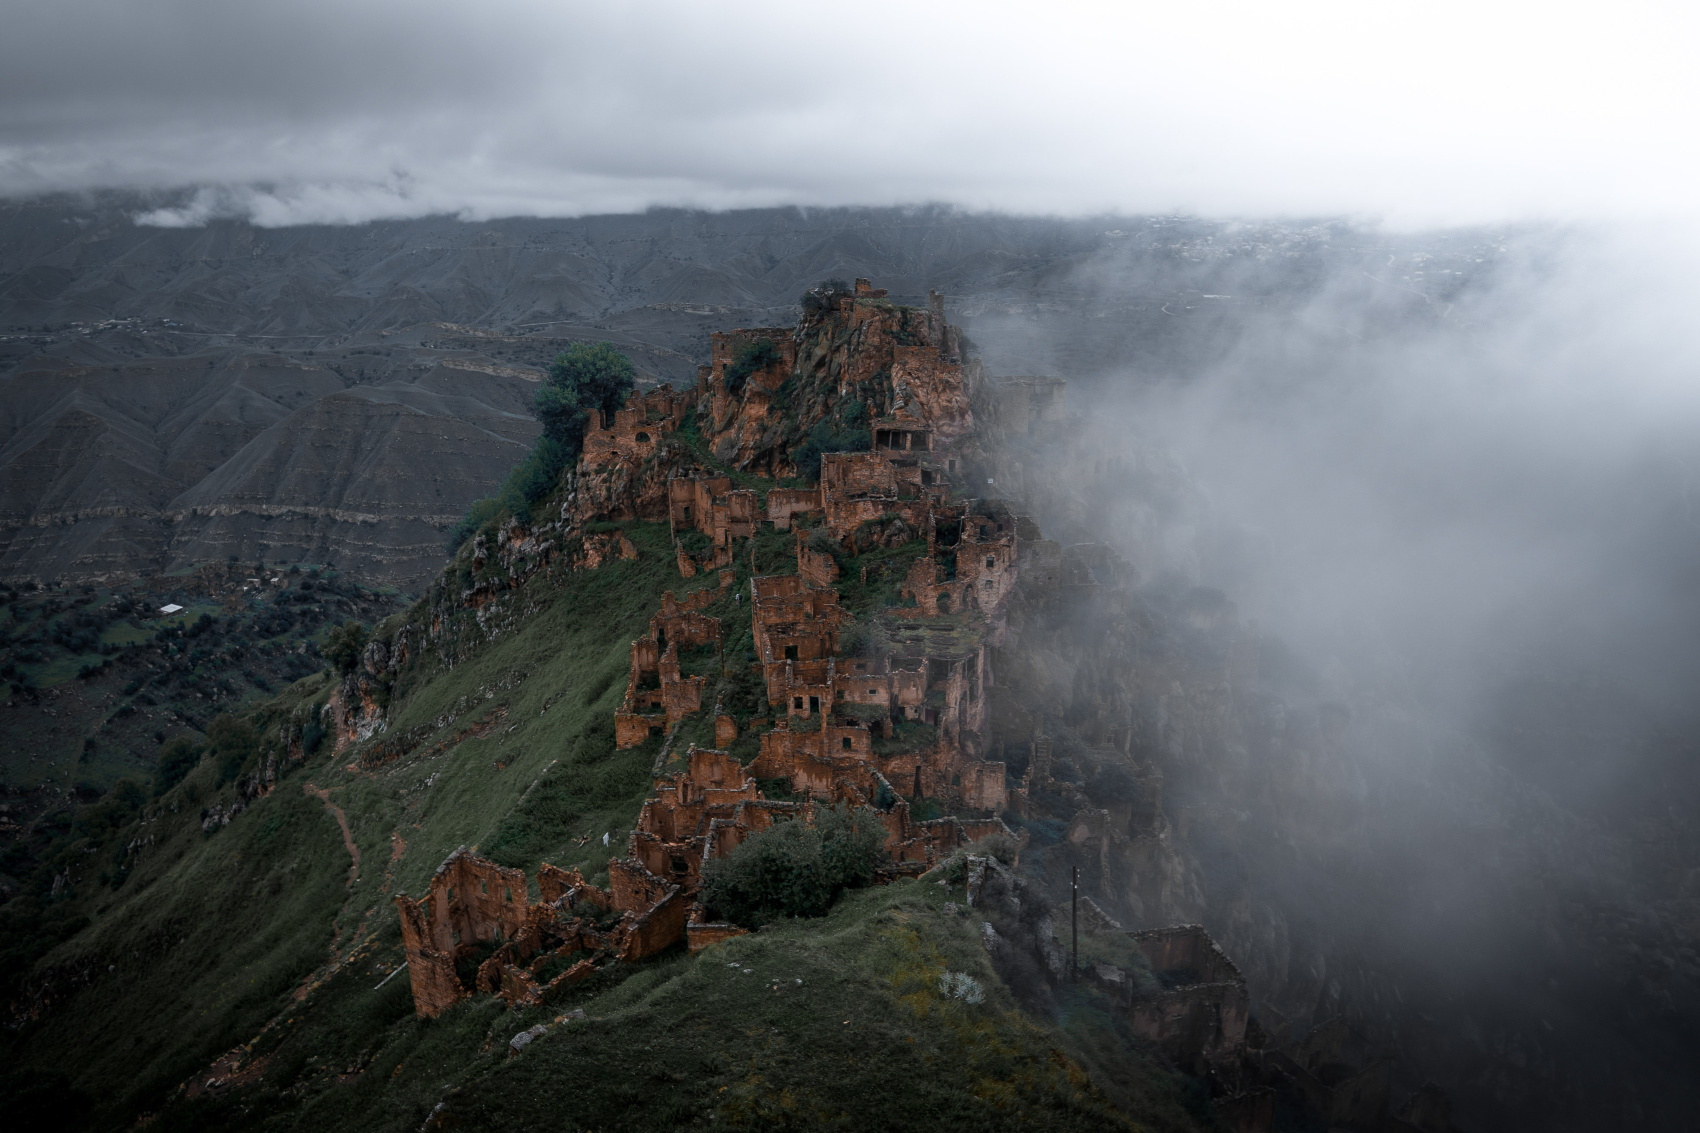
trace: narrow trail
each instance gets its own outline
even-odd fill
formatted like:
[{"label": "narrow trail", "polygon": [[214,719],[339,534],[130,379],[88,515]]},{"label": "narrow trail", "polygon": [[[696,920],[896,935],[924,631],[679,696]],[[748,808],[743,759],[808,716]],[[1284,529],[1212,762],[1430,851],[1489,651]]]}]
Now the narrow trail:
[{"label": "narrow trail", "polygon": [[[269,1031],[292,1022],[296,1007],[345,965],[371,953],[378,943],[375,935],[367,935],[366,924],[378,907],[373,906],[352,936],[356,943],[345,957],[340,951],[342,928],[338,925],[333,936],[328,963],[306,977],[290,992],[287,1005],[271,1017],[251,1040],[238,1046],[180,1085],[179,1092],[193,1098],[207,1092],[249,1084],[259,1079],[269,1063],[269,1056],[249,1058],[254,1047]],[[330,789],[317,787],[307,781],[303,793],[320,799],[336,819],[352,861],[347,886],[351,888],[358,877],[360,854],[344,812],[330,801]],[[395,864],[405,852],[406,845],[397,832],[392,832],[392,851],[384,888],[387,893]],[[401,971],[399,967],[389,973],[385,980]]]},{"label": "narrow trail", "polygon": [[360,851],[352,836],[351,830],[344,812],[330,801],[330,790],[326,788],[317,788],[309,781],[303,785],[306,794],[319,798],[334,816],[340,826],[345,845],[352,859],[347,885],[352,887],[358,877],[360,862]]}]

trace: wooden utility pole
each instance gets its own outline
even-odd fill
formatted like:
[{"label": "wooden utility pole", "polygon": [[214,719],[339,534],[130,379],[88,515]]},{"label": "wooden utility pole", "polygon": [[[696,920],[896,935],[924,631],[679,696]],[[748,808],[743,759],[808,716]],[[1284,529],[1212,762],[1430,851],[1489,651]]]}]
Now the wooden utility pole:
[{"label": "wooden utility pole", "polygon": [[1071,900],[1071,925],[1072,947],[1071,981],[1078,979],[1078,903],[1079,899],[1078,884],[1079,867],[1075,865],[1072,869]]}]

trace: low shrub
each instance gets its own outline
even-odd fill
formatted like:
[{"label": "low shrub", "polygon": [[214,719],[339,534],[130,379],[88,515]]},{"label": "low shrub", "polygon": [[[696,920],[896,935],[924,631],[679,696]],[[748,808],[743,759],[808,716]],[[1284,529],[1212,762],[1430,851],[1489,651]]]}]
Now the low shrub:
[{"label": "low shrub", "polygon": [[155,798],[163,795],[184,778],[198,764],[202,751],[188,736],[178,736],[173,738],[162,748],[155,766],[152,788]]},{"label": "low shrub", "polygon": [[868,885],[885,859],[885,827],[876,811],[839,805],[815,810],[813,825],[797,820],[781,822],[744,840],[728,857],[710,862],[703,868],[703,902],[731,921],[752,929],[783,917],[822,916],[844,889]]},{"label": "low shrub", "polygon": [[726,366],[724,376],[727,392],[734,395],[742,391],[749,377],[781,361],[782,355],[772,339],[763,337],[744,346],[731,363]]}]

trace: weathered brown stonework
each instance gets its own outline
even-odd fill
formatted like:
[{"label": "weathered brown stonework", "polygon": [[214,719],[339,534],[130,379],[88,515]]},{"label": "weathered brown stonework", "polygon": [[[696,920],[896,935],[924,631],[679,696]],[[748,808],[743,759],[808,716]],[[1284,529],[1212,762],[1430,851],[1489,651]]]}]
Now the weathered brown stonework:
[{"label": "weathered brown stonework", "polygon": [[[1015,581],[1031,572],[1041,586],[1068,586],[1083,568],[997,500],[952,497],[974,422],[969,397],[983,380],[934,294],[925,312],[895,306],[864,279],[853,293],[796,328],[750,328],[712,336],[712,358],[692,390],[650,390],[589,431],[560,516],[578,567],[637,552],[622,532],[589,528],[597,521],[669,521],[681,577],[718,569],[721,593],[735,582],[743,546],[766,522],[782,530],[810,520],[810,535],[797,537],[797,574],[749,579],[753,645],[776,726],[761,735],[759,753],[747,768],[723,750],[689,749],[682,770],[657,777],[622,856],[611,860],[606,891],[547,863],[538,872],[539,902],[526,905],[524,877],[462,854],[445,863],[424,903],[398,898],[420,1014],[437,1014],[476,988],[529,1004],[615,960],[636,960],[685,941],[693,952],[744,930],[712,918],[697,897],[704,866],[780,820],[812,821],[817,804],[879,808],[895,873],[919,874],[976,839],[1010,832],[997,815],[1026,796],[1007,791],[1005,763],[987,757],[991,646],[1000,641]],[[628,687],[615,721],[616,744],[630,748],[713,706],[706,693],[716,678],[682,672],[681,655],[721,645],[721,623],[702,612],[720,593],[699,588],[682,601],[667,593],[646,634],[632,643]],[[897,587],[902,604],[880,613],[881,648],[841,656],[843,632],[855,620],[839,601],[839,550],[851,555],[924,543]],[[773,477],[795,473],[788,446],[849,397],[867,407],[866,452],[823,454],[818,486],[754,491],[703,468],[703,442],[721,464]],[[1061,390],[1035,387],[993,397],[994,412],[1043,420]],[[985,816],[911,822],[908,796],[945,800]],[[734,383],[727,372],[748,347],[765,339],[776,361]],[[762,797],[756,777],[785,780],[806,802],[780,802]],[[494,944],[469,988],[457,975],[456,959]],[[542,984],[543,961],[579,951],[590,957]],[[723,747],[738,740],[739,720],[717,712],[714,741]],[[701,438],[674,435],[694,411]],[[504,897],[492,907],[485,889],[498,882]]]},{"label": "weathered brown stonework", "polygon": [[615,412],[608,421],[593,421],[584,438],[583,463],[590,467],[601,467],[620,462],[638,462],[657,453],[664,433],[670,432],[684,421],[685,414],[695,406],[697,392],[693,389],[677,395],[670,385],[664,384],[646,392],[633,394],[622,409]]},{"label": "weathered brown stonework", "polygon": [[713,592],[702,590],[694,592],[683,605],[676,601],[671,591],[664,595],[663,609],[652,618],[648,636],[632,642],[630,678],[622,707],[616,717],[616,744],[621,749],[639,745],[658,730],[662,731],[702,708],[702,692],[707,680],[702,676],[683,677],[680,670],[679,653],[680,647],[720,646],[720,621],[699,613],[702,606],[713,600]]}]

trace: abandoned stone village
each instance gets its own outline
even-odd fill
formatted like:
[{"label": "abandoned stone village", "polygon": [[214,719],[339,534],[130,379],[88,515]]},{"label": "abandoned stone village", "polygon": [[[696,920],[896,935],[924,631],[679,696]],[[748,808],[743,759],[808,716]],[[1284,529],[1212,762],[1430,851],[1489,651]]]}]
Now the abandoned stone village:
[{"label": "abandoned stone village", "polygon": [[[797,328],[758,328],[713,335],[712,361],[684,393],[665,386],[630,396],[625,408],[590,428],[563,515],[578,539],[564,545],[582,570],[637,551],[608,521],[641,519],[670,522],[681,579],[715,576],[680,599],[669,593],[632,649],[627,691],[614,723],[618,748],[659,743],[651,793],[603,888],[573,869],[541,865],[530,902],[526,875],[459,849],[440,866],[423,898],[396,897],[417,1014],[434,1017],[476,991],[529,1005],[609,964],[636,961],[685,942],[692,953],[745,931],[708,908],[698,894],[704,866],[779,821],[810,821],[817,803],[873,808],[883,823],[889,860],[881,878],[918,877],[993,836],[1004,848],[1025,846],[1000,816],[1029,814],[1035,792],[1050,789],[1051,742],[1035,728],[1024,777],[1015,782],[986,737],[996,679],[990,661],[1017,586],[1057,587],[1065,553],[966,473],[978,460],[973,404],[991,404],[1006,429],[1061,411],[1064,390],[1056,379],[988,380],[963,350],[936,294],[925,311],[899,307],[863,279]],[[1140,976],[1109,963],[1086,963],[1076,973],[1110,994],[1136,1034],[1159,1043],[1180,1063],[1210,1063],[1226,1081],[1249,1041],[1247,985],[1232,962],[1198,925],[1128,934],[1089,901],[1087,932],[1114,933],[1146,960]],[[769,718],[740,720],[709,701],[710,673],[747,662],[724,649],[722,621],[703,610],[728,598],[746,610]],[[864,407],[850,451],[821,452],[815,486],[777,486],[795,475],[796,437],[775,439],[787,415],[803,420],[853,396]],[[847,580],[838,564],[870,548],[921,545],[888,581],[895,599],[861,622],[841,601]],[[1109,827],[1161,823],[1161,815],[1109,814],[1082,804],[1066,838],[1087,854]],[[754,538],[765,529],[794,532],[795,573],[756,573]],[[1268,1128],[1267,1092],[1231,1085],[1233,1127]],[[1009,864],[975,856],[968,904],[997,900],[982,879],[1013,874]],[[714,747],[672,748],[688,721],[713,721]],[[1048,938],[1037,945],[1059,980],[1068,974],[1061,947]],[[766,798],[758,782],[789,784],[782,798]],[[472,977],[465,958],[488,952]],[[681,432],[695,418],[698,448]],[[1153,772],[1145,798],[1161,790]],[[743,735],[743,760],[729,751]]]}]

